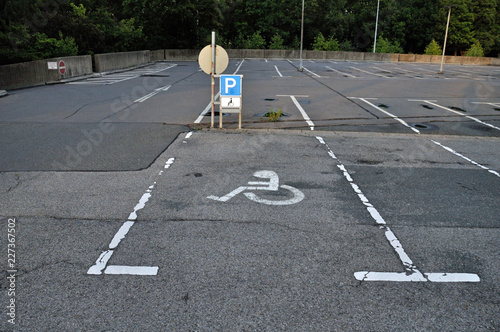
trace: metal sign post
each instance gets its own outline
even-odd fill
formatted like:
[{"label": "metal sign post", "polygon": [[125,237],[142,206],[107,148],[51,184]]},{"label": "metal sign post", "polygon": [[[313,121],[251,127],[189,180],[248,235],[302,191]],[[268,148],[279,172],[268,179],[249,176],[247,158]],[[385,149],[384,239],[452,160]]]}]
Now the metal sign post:
[{"label": "metal sign post", "polygon": [[212,52],[211,63],[211,101],[212,105],[211,116],[211,128],[214,128],[215,103],[215,79],[214,74],[215,76],[216,55],[215,35],[215,31],[212,31],[212,41],[211,48]]},{"label": "metal sign post", "polygon": [[212,43],[203,48],[200,53],[198,57],[198,61],[201,69],[207,74],[211,76],[211,128],[214,128],[215,104],[220,104],[214,100],[216,99],[215,92],[215,80],[227,68],[229,62],[229,58],[227,52],[220,46],[215,44],[215,30],[212,33]]}]

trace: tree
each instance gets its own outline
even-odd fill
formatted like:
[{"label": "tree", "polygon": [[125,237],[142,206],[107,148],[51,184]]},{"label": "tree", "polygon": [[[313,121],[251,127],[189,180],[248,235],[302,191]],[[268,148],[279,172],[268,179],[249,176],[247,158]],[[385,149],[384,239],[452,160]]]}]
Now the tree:
[{"label": "tree", "polygon": [[331,36],[327,41],[321,32],[320,31],[316,37],[315,37],[313,45],[313,50],[328,51],[338,51],[340,50],[340,46],[337,40],[332,36]]},{"label": "tree", "polygon": [[277,32],[272,38],[270,42],[269,49],[284,49],[284,44],[283,46],[284,41],[282,37]]},{"label": "tree", "polygon": [[266,44],[265,39],[261,36],[260,31],[257,31],[250,37],[246,40],[244,48],[249,49],[261,49],[265,48]]},{"label": "tree", "polygon": [[441,32],[442,34],[440,38],[444,38],[445,31],[448,13],[449,13],[449,9],[443,7],[455,4],[458,6],[451,8],[451,16],[449,26],[448,38],[446,50],[449,51],[455,55],[459,54],[462,55],[464,50],[468,49],[470,45],[474,43],[474,34],[473,30],[474,14],[471,12],[473,0],[442,0],[442,7],[439,12],[441,24]]},{"label": "tree", "polygon": [[398,42],[392,42],[392,43],[381,35],[377,38],[376,51],[376,53],[403,53],[403,49],[401,47]]},{"label": "tree", "polygon": [[429,55],[442,55],[442,50],[438,43],[433,39],[432,40],[427,46],[425,49],[424,54]]},{"label": "tree", "polygon": [[479,41],[477,41],[465,52],[465,56],[476,57],[482,57],[484,56],[484,52],[482,47]]}]

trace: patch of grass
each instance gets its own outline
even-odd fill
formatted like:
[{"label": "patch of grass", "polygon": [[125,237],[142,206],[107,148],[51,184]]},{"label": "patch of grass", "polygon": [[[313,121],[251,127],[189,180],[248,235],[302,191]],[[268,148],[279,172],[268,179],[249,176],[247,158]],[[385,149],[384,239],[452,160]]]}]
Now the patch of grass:
[{"label": "patch of grass", "polygon": [[268,112],[264,114],[264,117],[266,117],[268,121],[273,122],[277,122],[282,115],[283,117],[283,113],[280,107],[278,110],[274,109],[272,109]]}]

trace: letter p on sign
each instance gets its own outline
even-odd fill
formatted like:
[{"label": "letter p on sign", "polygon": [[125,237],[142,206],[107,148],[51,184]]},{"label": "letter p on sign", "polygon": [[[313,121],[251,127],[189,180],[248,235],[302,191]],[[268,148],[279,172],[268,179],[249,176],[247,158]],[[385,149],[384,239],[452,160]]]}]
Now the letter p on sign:
[{"label": "letter p on sign", "polygon": [[241,96],[241,75],[221,75],[220,78],[221,89],[220,90],[222,96]]},{"label": "letter p on sign", "polygon": [[233,78],[227,78],[226,81],[225,90],[225,94],[229,94],[230,89],[236,87],[236,80]]}]

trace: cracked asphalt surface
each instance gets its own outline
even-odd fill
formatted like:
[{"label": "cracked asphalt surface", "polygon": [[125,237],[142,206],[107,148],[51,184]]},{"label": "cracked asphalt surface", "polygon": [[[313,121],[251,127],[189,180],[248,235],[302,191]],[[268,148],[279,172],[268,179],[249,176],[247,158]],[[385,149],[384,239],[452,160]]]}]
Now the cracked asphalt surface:
[{"label": "cracked asphalt surface", "polygon": [[[143,77],[105,86],[84,82],[19,90],[0,100],[0,209],[5,275],[1,283],[1,331],[106,331],[154,330],[175,331],[494,331],[500,328],[499,243],[500,144],[500,117],[491,104],[500,103],[495,68],[463,67],[469,74],[449,72],[439,78],[406,64],[413,74],[395,74],[401,65],[310,61],[304,65],[318,76],[296,72],[296,61],[256,60],[230,61],[229,71],[244,74],[243,130],[238,132],[234,114],[224,119],[226,130],[208,129],[209,117],[194,123],[209,101],[209,78],[193,63],[164,64],[168,77]],[[421,282],[357,280],[354,274],[361,271],[392,273],[404,278],[417,272],[478,276],[480,282]],[[253,176],[264,169],[278,175],[278,190],[244,189],[223,202],[207,198],[222,197],[241,187],[264,187],[272,180]],[[273,124],[253,115],[278,107],[292,116]],[[268,205],[249,199],[248,192],[267,202],[285,202],[295,195],[286,186],[299,190],[305,198],[291,205]],[[428,104],[410,98],[466,109],[468,115],[491,126]],[[7,253],[11,228],[15,229],[15,263],[10,268]],[[314,123],[313,131],[288,95],[300,95],[298,102]],[[369,74],[375,66],[394,73],[390,79]],[[141,103],[134,101],[167,84],[172,86]],[[9,323],[9,302],[15,299],[15,324]],[[397,121],[394,116],[408,124],[421,124],[419,134]],[[137,275],[141,268],[158,268],[154,275]],[[61,93],[72,97],[59,103],[50,101]],[[388,241],[385,230],[390,229],[398,241]],[[416,269],[405,269],[405,253]],[[87,274],[92,266],[98,266],[99,274]],[[275,64],[286,78],[276,77]],[[330,71],[327,66],[355,77]],[[13,269],[16,279],[7,279]]]}]

